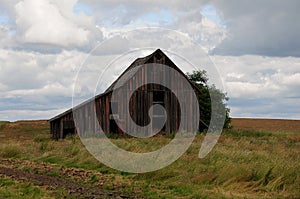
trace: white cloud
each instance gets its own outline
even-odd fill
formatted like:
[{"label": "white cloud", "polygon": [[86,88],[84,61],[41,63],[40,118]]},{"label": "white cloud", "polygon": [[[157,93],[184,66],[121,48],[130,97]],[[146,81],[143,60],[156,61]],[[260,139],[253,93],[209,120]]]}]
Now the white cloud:
[{"label": "white cloud", "polygon": [[300,87],[300,69],[299,72],[291,75],[287,77],[287,76],[283,78],[283,79],[282,83],[289,86],[295,86]]},{"label": "white cloud", "polygon": [[280,58],[282,57],[266,57],[251,55],[239,56],[241,57],[231,56],[214,56],[212,57],[222,76],[225,84],[226,90],[230,99],[229,103],[232,110],[231,112],[234,117],[266,117],[289,118],[300,118],[299,114],[297,111],[300,104],[300,97],[299,93],[300,83],[300,58],[292,57]]},{"label": "white cloud", "polygon": [[199,10],[200,8],[194,10],[189,13],[178,14],[177,16],[177,20],[171,25],[170,26],[172,29],[181,31],[181,32],[185,33],[190,37],[197,43],[202,46],[204,50],[208,52],[212,50],[224,40],[226,36],[226,31],[225,27],[219,24],[212,20],[202,16]]},{"label": "white cloud", "polygon": [[[13,121],[25,119],[23,120],[33,119],[31,120],[38,119],[38,120],[43,119],[48,120],[50,115],[54,116],[61,113],[61,112],[65,111],[64,109],[48,110],[38,110],[25,109],[21,110],[3,110],[5,111],[0,110],[0,120],[3,121],[4,120]],[[30,118],[27,117],[30,116]],[[9,117],[12,116],[14,117]]]},{"label": "white cloud", "polygon": [[17,35],[22,42],[27,43],[36,43],[49,44],[66,47],[71,46],[80,46],[88,44],[93,36],[93,31],[96,30],[93,18],[82,13],[78,15],[73,13],[73,8],[77,1],[78,0],[63,0],[59,1],[55,0],[23,0],[15,5],[17,30],[19,31]]},{"label": "white cloud", "polygon": [[[77,70],[89,50],[102,40],[102,31],[106,39],[138,27],[157,26],[181,31],[203,47],[208,52],[216,48],[216,54],[212,57],[224,79],[226,91],[231,99],[229,102],[233,116],[300,118],[299,111],[300,65],[300,58],[279,56],[299,56],[299,23],[295,23],[299,17],[298,7],[299,1],[288,1],[284,2],[277,0],[271,3],[264,0],[251,2],[243,2],[234,0],[222,1],[195,0],[187,1],[177,0],[171,1],[151,0],[81,0],[78,5],[78,0],[1,0],[0,5],[0,12],[8,18],[0,27],[0,119],[5,118],[12,119],[48,118],[70,107],[72,91]],[[79,79],[77,90],[83,99],[94,91],[95,83],[92,79],[97,78],[106,66],[98,60],[109,60],[120,54],[130,50],[129,43],[149,47],[165,48],[180,55],[185,52],[189,61],[199,64],[198,60],[203,56],[193,56],[195,52],[189,52],[189,39],[183,40],[171,35],[166,39],[166,35],[156,32],[155,34],[133,35],[129,40],[119,37],[107,44],[102,46],[102,50],[95,51],[88,61],[87,66],[81,75],[85,77],[94,77]],[[98,86],[102,92],[123,70],[137,57],[131,57],[116,62],[124,65],[112,68],[102,80],[102,84]],[[214,80],[215,71],[211,68],[209,63],[204,63],[200,66],[207,70],[210,79]],[[74,12],[75,5],[80,6],[84,5],[88,8],[88,12]],[[210,5],[207,16],[201,16],[203,6]],[[219,16],[215,16],[215,7]]]},{"label": "white cloud", "polygon": [[[58,54],[44,54],[32,52],[8,50],[0,49],[0,111],[7,113],[11,110],[27,109],[36,110],[48,110],[64,108],[70,108],[73,89],[76,73],[87,54],[77,51],[63,51]],[[17,117],[12,112],[7,116],[13,120]],[[48,117],[52,116],[50,111]]]},{"label": "white cloud", "polygon": [[7,37],[8,29],[6,26],[0,25],[0,45],[1,47],[4,43]]},{"label": "white cloud", "polygon": [[58,54],[43,54],[35,52],[17,51],[0,49],[0,83],[6,85],[10,90],[31,89],[41,88],[47,85],[55,82],[59,82],[63,85],[71,84],[74,79],[76,72],[84,58],[87,54],[77,51],[63,51]]},{"label": "white cloud", "polygon": [[203,19],[202,17],[201,35],[201,39],[199,41],[200,45],[202,45],[208,52],[211,51],[217,46],[226,38],[227,32],[226,28],[223,26],[218,24],[214,21],[204,17]]}]

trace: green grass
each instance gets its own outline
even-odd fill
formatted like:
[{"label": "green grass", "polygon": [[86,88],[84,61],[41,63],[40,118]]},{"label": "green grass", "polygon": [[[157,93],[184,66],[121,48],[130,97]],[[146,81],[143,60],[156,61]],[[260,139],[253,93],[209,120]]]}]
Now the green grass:
[{"label": "green grass", "polygon": [[[192,145],[184,155],[172,164],[165,168],[157,171],[143,174],[131,174],[114,170],[100,163],[91,156],[82,145],[78,137],[69,137],[64,140],[57,141],[50,139],[46,124],[39,126],[31,126],[34,130],[30,129],[30,124],[22,123],[16,126],[5,125],[1,132],[19,132],[16,137],[11,137],[7,140],[0,140],[1,157],[20,159],[26,159],[31,161],[53,163],[61,167],[70,167],[81,168],[96,171],[106,175],[112,175],[117,179],[123,179],[127,182],[126,189],[127,193],[134,189],[140,190],[146,198],[298,198],[300,191],[300,165],[299,161],[300,155],[300,134],[286,132],[278,134],[271,132],[237,131],[232,129],[223,133],[214,149],[203,159],[197,158],[204,136],[198,134]],[[147,152],[155,150],[169,143],[171,138],[159,136],[149,139],[124,138],[111,140],[117,145],[129,151],[138,152]],[[95,175],[90,178],[91,183],[97,183],[100,179]],[[114,189],[112,184],[107,184],[103,187],[108,190]],[[23,141],[19,140],[17,136],[24,136]],[[29,195],[34,191],[30,188]],[[9,187],[15,185],[6,185],[3,187]],[[21,134],[23,128],[25,133]],[[64,194],[62,189],[60,195]]]},{"label": "green grass", "polygon": [[42,188],[42,189],[38,187],[28,183],[21,183],[13,181],[8,179],[0,178],[0,198],[23,198],[27,199],[36,198],[53,198],[55,197],[51,196],[51,192],[48,191]]},{"label": "green grass", "polygon": [[99,182],[99,177],[98,179],[97,175],[93,174],[95,175],[92,175],[91,180],[92,183]]},{"label": "green grass", "polygon": [[255,131],[238,130],[226,130],[222,133],[224,134],[236,137],[259,137],[274,136],[278,136],[279,134],[280,133],[275,134],[271,132]]},{"label": "green grass", "polygon": [[1,157],[6,158],[15,158],[20,157],[21,153],[20,147],[18,145],[14,144],[10,144],[8,145],[0,146],[0,151]]},{"label": "green grass", "polygon": [[22,199],[36,199],[45,198],[49,199],[64,198],[74,198],[76,197],[70,195],[64,190],[60,188],[58,188],[54,190],[49,190],[43,187],[39,187],[34,185],[30,183],[17,182],[9,179],[4,178],[0,178],[0,198]]}]

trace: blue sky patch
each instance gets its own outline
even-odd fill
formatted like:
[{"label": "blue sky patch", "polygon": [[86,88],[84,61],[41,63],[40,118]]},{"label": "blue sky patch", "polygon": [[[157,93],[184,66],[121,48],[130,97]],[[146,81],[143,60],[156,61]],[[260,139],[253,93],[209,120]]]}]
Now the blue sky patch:
[{"label": "blue sky patch", "polygon": [[203,6],[201,9],[201,15],[207,18],[212,20],[216,23],[220,25],[221,23],[222,25],[222,21],[218,13],[217,12],[216,8],[210,5],[205,5],[207,6]]},{"label": "blue sky patch", "polygon": [[4,15],[0,15],[0,23],[1,25],[5,25],[8,24],[8,16]]},{"label": "blue sky patch", "polygon": [[153,22],[161,22],[170,23],[174,22],[175,18],[169,10],[165,9],[160,9],[159,12],[152,12],[145,15],[140,18],[143,20]]},{"label": "blue sky patch", "polygon": [[87,5],[83,3],[79,2],[77,2],[73,8],[73,13],[77,14],[82,13],[84,13],[90,15],[92,14],[92,9]]}]

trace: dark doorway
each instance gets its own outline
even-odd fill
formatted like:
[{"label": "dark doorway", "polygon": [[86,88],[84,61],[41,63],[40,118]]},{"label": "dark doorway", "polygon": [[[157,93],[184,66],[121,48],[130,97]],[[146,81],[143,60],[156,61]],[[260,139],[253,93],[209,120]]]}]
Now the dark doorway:
[{"label": "dark doorway", "polygon": [[[165,131],[165,124],[162,129],[158,128],[160,127],[156,125],[159,124],[161,120],[163,120],[165,116],[163,110],[156,110],[158,111],[153,111],[153,116],[152,129],[154,130],[158,130]],[[160,105],[164,107],[165,109],[165,92],[163,91],[153,91],[153,105]]]},{"label": "dark doorway", "polygon": [[110,102],[109,117],[109,127],[110,133],[117,134],[118,134],[119,130],[118,125],[116,121],[117,120],[119,119],[118,110],[118,103],[116,102]]},{"label": "dark doorway", "polygon": [[63,138],[64,138],[68,135],[74,135],[75,133],[75,125],[73,120],[65,120],[67,121],[63,121]]}]

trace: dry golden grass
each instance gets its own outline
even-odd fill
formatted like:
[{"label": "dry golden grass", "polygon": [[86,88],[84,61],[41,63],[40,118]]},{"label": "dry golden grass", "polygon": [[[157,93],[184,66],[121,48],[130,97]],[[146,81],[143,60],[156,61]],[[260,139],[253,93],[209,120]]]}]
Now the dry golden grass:
[{"label": "dry golden grass", "polygon": [[247,118],[249,119],[243,118],[233,118],[231,123],[232,125],[235,129],[248,130],[260,131],[273,132],[293,132],[300,133],[300,120],[290,120],[270,119],[253,119]]},{"label": "dry golden grass", "polygon": [[[0,153],[1,157],[11,158],[20,160],[24,159],[36,162],[54,163],[57,167],[72,168],[82,168],[109,175],[115,183],[126,184],[126,190],[141,190],[146,198],[274,198],[299,198],[300,188],[300,177],[299,173],[300,167],[300,132],[281,130],[276,132],[248,129],[248,126],[239,126],[223,133],[218,143],[208,156],[203,159],[197,158],[204,135],[198,135],[191,146],[184,155],[175,162],[167,167],[158,171],[142,174],[129,174],[111,169],[100,163],[91,156],[82,145],[78,137],[69,137],[64,140],[55,141],[50,138],[48,123],[44,121],[7,123],[0,129]],[[139,152],[151,151],[168,143],[170,138],[160,136],[148,139],[131,139],[127,138],[113,139],[116,144],[124,149]],[[232,124],[236,124],[234,119]],[[107,188],[111,188],[108,183]]]}]

